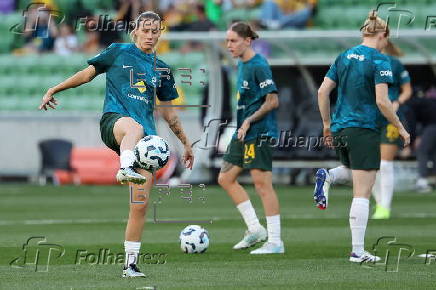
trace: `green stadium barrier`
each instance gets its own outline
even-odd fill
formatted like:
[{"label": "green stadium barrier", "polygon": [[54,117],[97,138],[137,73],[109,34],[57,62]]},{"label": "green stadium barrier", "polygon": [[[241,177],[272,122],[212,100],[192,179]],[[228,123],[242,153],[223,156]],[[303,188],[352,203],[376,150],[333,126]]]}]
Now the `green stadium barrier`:
[{"label": "green stadium barrier", "polygon": [[[0,55],[0,110],[34,110],[48,88],[53,86],[87,66],[86,61],[90,56],[81,54],[75,54],[67,56],[62,56],[51,54],[18,56],[6,54],[8,55]],[[207,77],[199,69],[205,62],[203,54],[199,53],[186,54],[182,57],[178,54],[169,53],[162,55],[162,59],[171,64],[173,72],[176,77],[176,82],[184,91],[187,104],[199,104],[202,87],[199,80],[207,81]],[[59,109],[74,111],[83,110],[100,112],[102,108],[105,94],[105,75],[99,75],[91,82],[82,86],[59,93],[58,96],[62,104]],[[181,84],[182,78],[177,68],[192,68],[192,84]]]}]

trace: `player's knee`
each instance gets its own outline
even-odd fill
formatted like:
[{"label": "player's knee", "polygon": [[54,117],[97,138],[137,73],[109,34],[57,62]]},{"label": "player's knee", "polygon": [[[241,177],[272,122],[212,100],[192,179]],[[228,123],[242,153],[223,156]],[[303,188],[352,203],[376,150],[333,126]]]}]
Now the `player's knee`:
[{"label": "player's knee", "polygon": [[217,179],[219,185],[223,187],[225,187],[228,183],[228,178],[223,174],[219,174],[218,179],[218,181]]},{"label": "player's knee", "polygon": [[255,189],[259,196],[264,196],[268,195],[271,191],[271,185],[267,182],[261,179],[257,180],[255,180],[254,183]]},{"label": "player's knee", "polygon": [[140,138],[142,138],[144,135],[144,130],[142,125],[138,123],[134,122],[129,128],[129,134],[135,135],[136,136]]},{"label": "player's knee", "polygon": [[218,179],[218,184],[223,187],[225,188],[226,187],[232,184],[233,181],[231,177],[225,174],[219,174]]}]

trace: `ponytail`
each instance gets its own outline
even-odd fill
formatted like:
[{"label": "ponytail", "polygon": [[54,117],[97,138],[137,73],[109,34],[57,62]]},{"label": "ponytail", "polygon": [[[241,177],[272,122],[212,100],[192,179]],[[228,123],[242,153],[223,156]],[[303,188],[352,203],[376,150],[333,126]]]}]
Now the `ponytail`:
[{"label": "ponytail", "polygon": [[373,36],[379,32],[385,32],[387,37],[389,34],[389,28],[387,24],[384,20],[377,16],[377,10],[373,10],[369,12],[368,17],[365,21],[363,25],[360,29],[363,34],[364,37],[368,37]]},{"label": "ponytail", "polygon": [[383,50],[383,53],[393,56],[398,57],[404,56],[404,54],[401,49],[390,41],[389,40],[386,46]]}]

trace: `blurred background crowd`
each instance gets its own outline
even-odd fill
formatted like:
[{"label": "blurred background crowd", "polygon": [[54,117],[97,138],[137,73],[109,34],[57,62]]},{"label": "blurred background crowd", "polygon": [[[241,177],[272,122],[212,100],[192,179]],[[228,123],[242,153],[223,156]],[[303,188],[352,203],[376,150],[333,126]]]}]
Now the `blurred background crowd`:
[{"label": "blurred background crowd", "polygon": [[[25,9],[22,16],[26,18],[24,27],[15,27],[17,32],[22,30],[23,34],[16,33],[12,49],[15,53],[52,52],[63,55],[76,52],[94,53],[114,42],[121,42],[125,40],[137,14],[143,11],[150,10],[158,12],[165,21],[165,31],[200,31],[225,30],[228,24],[233,21],[242,20],[249,21],[256,28],[265,30],[302,29],[311,24],[311,18],[316,12],[316,0],[190,0],[186,1],[176,0],[96,0],[90,5],[91,1],[81,0],[64,1],[58,0],[33,0]],[[2,0],[0,6],[0,13],[5,14],[13,13],[23,4],[18,0]],[[160,50],[170,49],[161,45]]]}]

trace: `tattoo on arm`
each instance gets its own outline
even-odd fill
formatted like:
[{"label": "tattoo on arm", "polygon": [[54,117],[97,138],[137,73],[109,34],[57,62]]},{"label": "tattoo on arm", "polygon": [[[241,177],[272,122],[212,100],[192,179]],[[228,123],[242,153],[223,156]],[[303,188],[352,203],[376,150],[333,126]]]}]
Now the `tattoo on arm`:
[{"label": "tattoo on arm", "polygon": [[179,139],[183,145],[189,145],[187,139],[187,138],[183,130],[178,117],[177,116],[173,116],[167,120],[168,122],[169,127],[173,132]]},{"label": "tattoo on arm", "polygon": [[233,164],[226,161],[223,161],[220,171],[220,172],[224,173],[230,171],[233,167],[234,165]]}]

